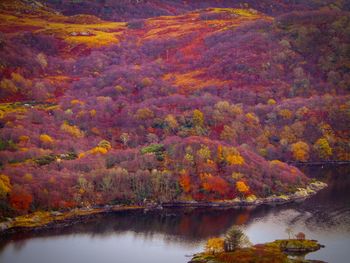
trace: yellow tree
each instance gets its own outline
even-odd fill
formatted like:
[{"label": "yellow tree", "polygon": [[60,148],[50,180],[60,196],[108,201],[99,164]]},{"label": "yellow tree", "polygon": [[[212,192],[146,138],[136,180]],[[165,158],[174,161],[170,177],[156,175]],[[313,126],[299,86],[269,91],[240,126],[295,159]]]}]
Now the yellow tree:
[{"label": "yellow tree", "polygon": [[291,149],[293,154],[294,159],[298,161],[304,162],[308,160],[309,158],[309,148],[308,144],[302,141],[299,141],[291,145]]},{"label": "yellow tree", "polygon": [[66,121],[64,121],[60,127],[61,130],[68,133],[73,136],[77,138],[81,138],[84,137],[84,132],[81,131],[78,126],[72,125],[68,125],[70,124]]},{"label": "yellow tree", "polygon": [[39,137],[39,138],[41,142],[50,144],[54,142],[53,138],[46,134],[41,134]]},{"label": "yellow tree", "polygon": [[12,187],[10,181],[9,177],[3,174],[0,174],[0,198],[2,198],[6,197],[7,194],[10,193]]},{"label": "yellow tree", "polygon": [[329,144],[328,140],[325,138],[321,138],[317,140],[314,145],[314,148],[318,154],[321,159],[328,159],[331,155],[332,157],[332,149]]},{"label": "yellow tree", "polygon": [[207,242],[205,248],[206,252],[208,253],[212,253],[212,254],[224,252],[224,239],[220,238],[210,238]]},{"label": "yellow tree", "polygon": [[224,160],[223,150],[223,146],[222,145],[218,145],[217,150],[217,156],[218,162],[223,162]]},{"label": "yellow tree", "polygon": [[229,165],[240,165],[244,164],[244,159],[239,153],[237,154],[229,154],[226,158],[226,160]]},{"label": "yellow tree", "polygon": [[232,147],[224,147],[223,150],[223,154],[227,163],[227,164],[232,165],[240,165],[244,164],[244,159],[240,154],[240,153],[236,148]]},{"label": "yellow tree", "polygon": [[239,193],[243,195],[247,194],[249,191],[249,185],[248,187],[244,181],[237,181],[236,184],[236,188]]},{"label": "yellow tree", "polygon": [[170,129],[173,130],[177,129],[178,127],[178,123],[176,119],[172,114],[168,114],[165,118],[165,121]]},{"label": "yellow tree", "polygon": [[276,103],[276,101],[274,99],[270,98],[267,102],[268,105],[275,105]]},{"label": "yellow tree", "polygon": [[204,145],[201,145],[201,147],[197,152],[197,154],[201,159],[207,161],[205,160],[210,159],[211,155],[211,152],[208,146]]},{"label": "yellow tree", "polygon": [[197,109],[193,111],[193,116],[192,118],[194,126],[196,126],[203,127],[204,123],[204,116],[202,112],[199,110]]},{"label": "yellow tree", "polygon": [[150,119],[154,117],[154,114],[152,110],[148,108],[140,108],[142,109],[138,109],[135,115],[136,119],[141,120],[145,120]]},{"label": "yellow tree", "polygon": [[98,143],[98,147],[101,147],[106,149],[109,150],[112,148],[111,145],[111,143],[110,142],[106,140],[103,140]]}]

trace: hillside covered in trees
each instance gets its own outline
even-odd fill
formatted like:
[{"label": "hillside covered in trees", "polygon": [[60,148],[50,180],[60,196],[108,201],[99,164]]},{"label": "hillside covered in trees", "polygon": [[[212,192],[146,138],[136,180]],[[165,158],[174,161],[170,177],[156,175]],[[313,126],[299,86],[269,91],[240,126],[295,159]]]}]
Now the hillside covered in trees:
[{"label": "hillside covered in trees", "polygon": [[325,161],[350,161],[350,124],[350,15],[347,1],[141,1],[80,1],[56,0],[44,1],[20,0],[2,0],[0,5],[0,217],[12,216],[38,210],[61,210],[75,207],[114,204],[131,204],[151,200],[158,202],[189,201],[214,201],[261,197],[291,193],[311,182],[292,162]]}]

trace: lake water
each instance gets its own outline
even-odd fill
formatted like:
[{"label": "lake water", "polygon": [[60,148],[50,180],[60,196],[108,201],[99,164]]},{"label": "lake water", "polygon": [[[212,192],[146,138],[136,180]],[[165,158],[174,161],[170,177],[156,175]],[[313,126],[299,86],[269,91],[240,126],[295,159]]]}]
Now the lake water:
[{"label": "lake water", "polygon": [[331,166],[306,168],[304,170],[307,175],[318,178],[328,183],[329,187],[302,203],[297,203],[274,207],[262,206],[255,209],[230,209],[222,210],[208,209],[170,210],[144,213],[140,211],[128,212],[96,216],[74,226],[42,232],[17,234],[0,243],[0,263],[7,263],[90,263],[94,262],[103,263],[149,263],[161,262],[174,263],[188,262],[192,254],[203,250],[204,243],[210,237],[223,235],[231,225],[240,225],[253,243],[259,243],[288,237],[285,230],[289,225],[296,233],[301,231],[305,233],[307,238],[316,239],[326,247],[316,252],[308,254],[306,258],[335,263],[350,263],[350,257],[347,250],[350,249],[350,166]]}]

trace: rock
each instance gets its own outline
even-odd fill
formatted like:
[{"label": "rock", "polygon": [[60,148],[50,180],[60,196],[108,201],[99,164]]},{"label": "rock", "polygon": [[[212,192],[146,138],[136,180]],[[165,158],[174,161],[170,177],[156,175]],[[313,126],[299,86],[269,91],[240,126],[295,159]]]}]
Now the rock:
[{"label": "rock", "polygon": [[61,212],[57,211],[52,211],[51,214],[53,216],[60,216],[63,214]]},{"label": "rock", "polygon": [[246,202],[252,203],[256,202],[257,198],[256,196],[252,194],[253,195],[249,195],[246,199]]},{"label": "rock", "polygon": [[314,194],[317,192],[313,190],[308,186],[306,189],[307,193],[310,195]]},{"label": "rock", "polygon": [[231,202],[236,203],[240,203],[241,201],[242,200],[238,197],[235,198],[231,200],[233,201]]},{"label": "rock", "polygon": [[92,36],[93,34],[89,31],[84,31],[78,32],[74,31],[72,32],[68,35],[73,36]]},{"label": "rock", "polygon": [[8,229],[10,227],[10,223],[8,222],[4,222],[0,223],[0,231],[4,231]]},{"label": "rock", "polygon": [[317,182],[313,182],[308,186],[311,190],[316,191],[320,190],[328,186],[327,185],[327,184],[320,181],[315,181]]},{"label": "rock", "polygon": [[273,195],[269,197],[268,197],[265,199],[267,203],[282,203],[286,202],[290,200],[290,197],[285,195],[275,196],[277,195]]},{"label": "rock", "polygon": [[290,200],[290,197],[286,195],[281,195],[276,198],[278,198],[282,201],[286,201]]},{"label": "rock", "polygon": [[81,34],[79,35],[84,36],[91,36],[92,34],[88,31],[84,31],[79,33]]},{"label": "rock", "polygon": [[298,188],[298,191],[293,194],[295,196],[293,197],[300,198],[306,198],[308,195],[308,193],[306,189],[302,188]]}]

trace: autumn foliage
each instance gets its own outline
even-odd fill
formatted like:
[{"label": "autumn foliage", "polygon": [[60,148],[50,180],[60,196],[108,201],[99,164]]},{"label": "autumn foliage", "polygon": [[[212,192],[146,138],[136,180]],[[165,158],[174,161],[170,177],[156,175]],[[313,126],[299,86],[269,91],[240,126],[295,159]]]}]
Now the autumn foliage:
[{"label": "autumn foliage", "polygon": [[114,204],[134,204],[149,200],[157,202],[168,202],[188,200],[207,201],[230,200],[237,198],[251,199],[293,192],[311,181],[300,170],[287,163],[318,161],[350,161],[349,127],[350,95],[349,57],[347,53],[349,20],[348,7],[339,1],[333,5],[322,1],[294,4],[290,1],[249,1],[243,6],[240,1],[161,1],[112,1],[113,5],[106,6],[100,1],[85,1],[82,5],[67,1],[47,1],[41,5],[37,1],[5,0],[0,2],[0,186],[1,218],[31,211]]},{"label": "autumn foliage", "polygon": [[9,199],[10,201],[11,206],[15,209],[22,212],[27,212],[33,200],[33,196],[26,190],[24,189],[20,186],[15,186],[11,192]]}]

